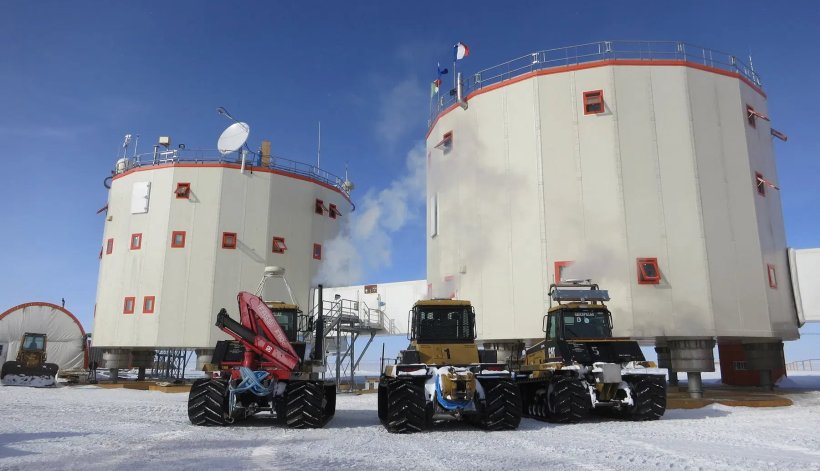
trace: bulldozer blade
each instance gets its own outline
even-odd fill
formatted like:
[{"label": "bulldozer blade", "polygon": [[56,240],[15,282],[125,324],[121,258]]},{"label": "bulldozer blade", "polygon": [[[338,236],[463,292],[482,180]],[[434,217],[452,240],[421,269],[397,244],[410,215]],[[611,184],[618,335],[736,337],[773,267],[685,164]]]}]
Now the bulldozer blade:
[{"label": "bulldozer blade", "polygon": [[3,364],[2,370],[0,370],[0,382],[5,386],[51,387],[56,385],[55,379],[59,368],[57,364],[47,363],[40,366],[31,367],[27,367],[16,361],[8,361]]}]

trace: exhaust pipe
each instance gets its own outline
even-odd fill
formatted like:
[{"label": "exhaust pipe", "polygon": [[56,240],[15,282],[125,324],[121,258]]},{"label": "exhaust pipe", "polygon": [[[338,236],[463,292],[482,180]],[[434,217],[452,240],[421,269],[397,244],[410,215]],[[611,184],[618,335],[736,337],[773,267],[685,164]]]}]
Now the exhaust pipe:
[{"label": "exhaust pipe", "polygon": [[323,297],[323,287],[320,283],[318,286],[318,312],[315,324],[315,340],[312,355],[314,360],[318,360],[324,365],[324,349],[323,345],[324,335]]}]

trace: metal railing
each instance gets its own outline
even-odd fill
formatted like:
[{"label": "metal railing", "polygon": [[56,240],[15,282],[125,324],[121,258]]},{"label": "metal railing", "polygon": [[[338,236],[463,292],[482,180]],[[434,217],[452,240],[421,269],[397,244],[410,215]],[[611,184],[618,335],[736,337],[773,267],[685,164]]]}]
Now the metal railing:
[{"label": "metal railing", "polygon": [[786,371],[820,371],[820,359],[806,359],[808,360],[803,360],[791,362],[786,364]]},{"label": "metal railing", "polygon": [[[530,72],[552,68],[563,67],[608,60],[669,60],[682,61],[737,73],[757,86],[762,87],[761,79],[751,66],[746,64],[735,56],[721,51],[702,47],[679,41],[653,41],[613,40],[589,43],[534,52],[476,72],[471,75],[463,74],[463,96],[467,97],[470,93],[491,85],[503,82]],[[456,103],[457,97],[445,92],[435,99],[431,108],[430,124],[441,111]]]},{"label": "metal railing", "polygon": [[[233,152],[223,156],[217,149],[169,149],[137,154],[118,159],[114,169],[114,174],[119,174],[138,167],[179,163],[192,163],[196,164],[221,163],[242,164],[242,155],[238,152]],[[335,187],[348,195],[350,195],[344,184],[345,180],[338,176],[313,165],[273,155],[271,155],[269,165],[263,166],[261,156],[257,153],[246,151],[245,165],[251,171],[255,168],[269,168],[292,174],[304,176]]]}]

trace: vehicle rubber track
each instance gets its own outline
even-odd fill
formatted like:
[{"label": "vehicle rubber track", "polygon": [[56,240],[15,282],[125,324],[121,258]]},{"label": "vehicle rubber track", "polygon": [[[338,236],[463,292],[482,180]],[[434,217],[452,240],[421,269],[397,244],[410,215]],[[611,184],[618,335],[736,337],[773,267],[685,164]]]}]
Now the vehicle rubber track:
[{"label": "vehicle rubber track", "polygon": [[285,424],[290,428],[300,429],[315,428],[322,428],[329,418],[324,414],[324,386],[312,381],[292,381],[287,385],[285,401]]},{"label": "vehicle rubber track", "polygon": [[634,376],[627,379],[628,384],[630,385],[632,397],[634,405],[624,411],[624,418],[635,421],[639,421],[658,420],[664,415],[666,407],[666,382],[664,376],[648,375],[644,376]]},{"label": "vehicle rubber track", "polygon": [[575,423],[583,421],[589,414],[591,408],[589,392],[580,379],[567,377],[555,377],[551,382],[550,386],[551,390],[548,395],[547,420],[556,423]]},{"label": "vehicle rubber track", "polygon": [[485,402],[482,415],[481,426],[485,429],[490,431],[513,430],[517,429],[520,423],[522,414],[522,403],[518,386],[512,380],[480,380],[485,393]]},{"label": "vehicle rubber track", "polygon": [[386,378],[382,377],[378,385],[377,410],[379,419],[382,424],[386,426],[387,424],[387,408],[388,392],[389,390],[387,384],[388,380]]},{"label": "vehicle rubber track", "polygon": [[203,426],[225,426],[228,422],[225,418],[225,414],[227,410],[227,395],[228,385],[226,381],[215,379],[199,379],[193,383],[189,394],[188,405],[188,417],[192,424]]},{"label": "vehicle rubber track", "polygon": [[427,423],[426,411],[426,403],[424,387],[411,381],[401,380],[395,380],[388,383],[386,429],[392,433],[411,433],[423,431]]}]

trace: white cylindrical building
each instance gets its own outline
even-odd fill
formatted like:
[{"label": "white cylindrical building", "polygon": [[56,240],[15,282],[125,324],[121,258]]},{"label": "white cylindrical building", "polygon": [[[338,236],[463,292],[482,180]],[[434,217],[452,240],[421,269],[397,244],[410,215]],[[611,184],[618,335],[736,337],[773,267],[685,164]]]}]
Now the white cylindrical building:
[{"label": "white cylindrical building", "polygon": [[[226,157],[204,157],[198,152],[170,151],[119,161],[111,184],[102,246],[94,328],[94,345],[108,350],[108,367],[122,367],[132,353],[162,348],[209,349],[227,336],[214,326],[217,311],[224,306],[236,317],[238,291],[255,291],[265,266],[283,266],[297,303],[307,307],[310,284],[325,257],[324,244],[339,233],[342,221],[354,208],[343,180],[315,167],[275,157],[239,163],[235,153]],[[264,293],[268,299],[288,299],[285,292]]]},{"label": "white cylindrical building", "polygon": [[549,304],[548,286],[560,278],[591,278],[610,291],[615,334],[654,341],[660,346],[681,340],[701,342],[696,349],[711,352],[713,342],[772,343],[798,338],[798,325],[791,288],[780,197],[766,97],[756,74],[734,57],[678,42],[648,43],[609,41],[533,53],[464,78],[462,105],[442,96],[428,132],[428,224],[427,275],[434,295],[470,299],[476,307],[479,338],[489,342],[542,338],[542,319]]}]

